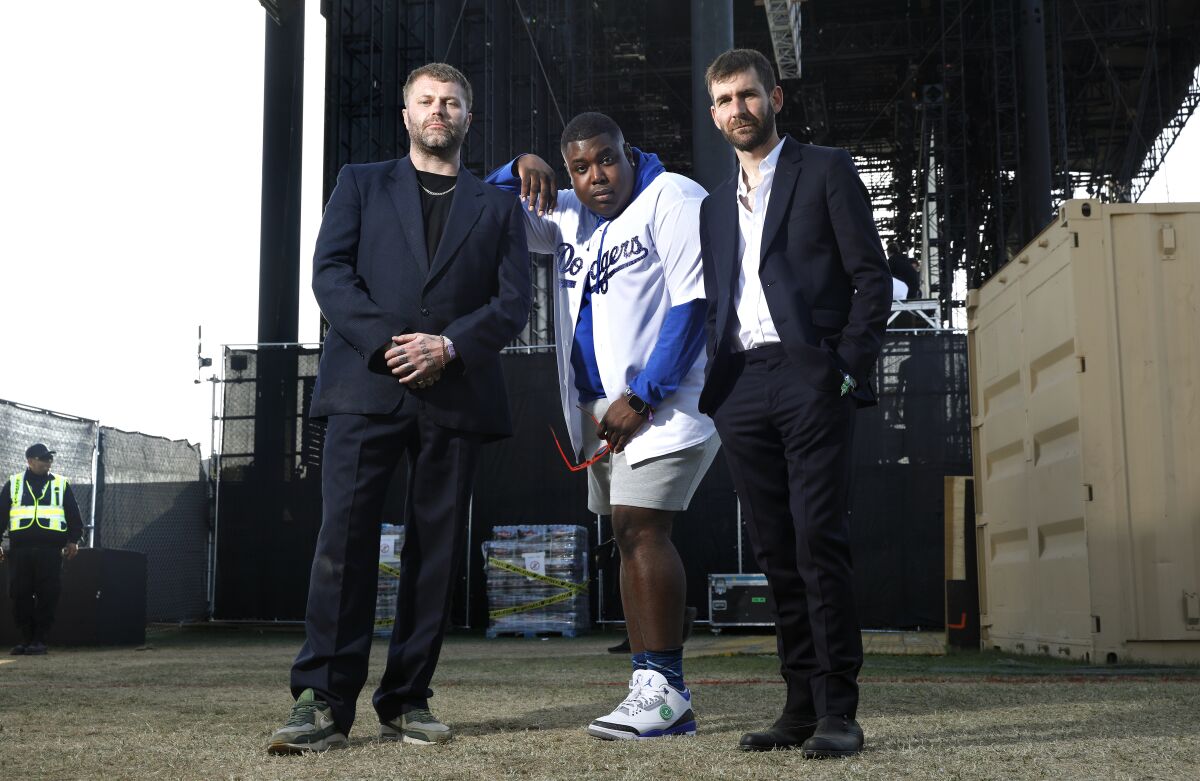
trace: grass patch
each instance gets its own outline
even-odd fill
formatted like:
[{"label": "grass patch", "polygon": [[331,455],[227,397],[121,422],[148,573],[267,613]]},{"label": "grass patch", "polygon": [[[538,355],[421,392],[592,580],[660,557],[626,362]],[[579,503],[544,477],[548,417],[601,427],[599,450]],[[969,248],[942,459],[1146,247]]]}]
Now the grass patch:
[{"label": "grass patch", "polygon": [[[147,649],[55,649],[46,657],[16,657],[0,667],[0,745],[4,746],[2,772],[4,779],[190,778],[553,779],[855,779],[1094,779],[1197,778],[1200,741],[1200,672],[1194,668],[1082,667],[1078,663],[986,653],[933,657],[869,656],[863,669],[860,720],[867,734],[867,750],[856,759],[808,762],[795,753],[747,754],[734,749],[741,732],[770,723],[783,701],[774,657],[704,655],[687,661],[687,677],[693,681],[700,734],[691,739],[667,739],[635,744],[595,741],[583,733],[588,721],[609,711],[624,694],[628,660],[603,653],[615,636],[541,640],[449,637],[434,684],[433,711],[457,729],[458,738],[447,746],[423,747],[379,743],[369,696],[382,671],[385,648],[381,640],[373,648],[372,669],[348,750],[306,757],[269,757],[264,750],[267,737],[285,719],[290,705],[286,676],[301,639],[300,632],[201,629],[151,631]],[[718,640],[697,635],[696,645]]]}]

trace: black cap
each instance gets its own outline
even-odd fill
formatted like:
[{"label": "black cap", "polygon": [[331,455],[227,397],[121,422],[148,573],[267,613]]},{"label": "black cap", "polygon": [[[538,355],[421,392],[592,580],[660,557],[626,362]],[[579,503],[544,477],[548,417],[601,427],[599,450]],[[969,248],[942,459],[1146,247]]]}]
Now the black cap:
[{"label": "black cap", "polygon": [[55,452],[47,448],[48,447],[40,442],[29,447],[25,452],[26,458],[46,459],[52,457]]}]

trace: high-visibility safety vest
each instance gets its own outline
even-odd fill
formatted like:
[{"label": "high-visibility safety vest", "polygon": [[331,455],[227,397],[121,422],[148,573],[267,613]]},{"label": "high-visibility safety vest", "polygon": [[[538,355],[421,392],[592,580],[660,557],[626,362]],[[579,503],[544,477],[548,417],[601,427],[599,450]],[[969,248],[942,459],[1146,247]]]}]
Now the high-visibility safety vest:
[{"label": "high-visibility safety vest", "polygon": [[[12,476],[9,481],[10,485],[11,503],[9,522],[9,532],[22,531],[35,525],[50,531],[66,533],[67,529],[64,505],[64,501],[67,482],[64,478],[52,475],[43,487],[40,495],[35,495],[31,487],[25,482],[23,472]],[[24,491],[33,499],[33,504],[23,504],[23,496]]]}]

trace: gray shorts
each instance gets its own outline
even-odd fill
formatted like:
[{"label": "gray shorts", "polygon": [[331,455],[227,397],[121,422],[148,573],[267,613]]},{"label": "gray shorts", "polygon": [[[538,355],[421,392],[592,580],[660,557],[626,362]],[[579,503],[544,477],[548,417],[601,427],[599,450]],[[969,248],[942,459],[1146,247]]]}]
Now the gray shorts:
[{"label": "gray shorts", "polygon": [[[600,515],[612,515],[612,506],[628,506],[678,512],[686,509],[720,447],[720,439],[714,434],[706,441],[674,452],[651,458],[631,468],[625,453],[610,454],[588,468],[588,507],[591,512]],[[589,458],[602,444],[590,419],[585,417],[582,454]],[[602,419],[609,404],[605,398],[581,405],[598,419]]]}]

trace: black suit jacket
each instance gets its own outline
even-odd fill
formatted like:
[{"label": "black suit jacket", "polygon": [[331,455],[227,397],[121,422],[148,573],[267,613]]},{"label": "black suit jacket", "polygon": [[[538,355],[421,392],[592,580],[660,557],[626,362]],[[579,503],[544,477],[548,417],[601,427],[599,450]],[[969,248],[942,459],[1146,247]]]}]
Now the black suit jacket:
[{"label": "black suit jacket", "polygon": [[[774,177],[764,225],[759,272],[769,310],[788,356],[804,369],[804,376],[813,386],[831,391],[840,387],[844,370],[859,383],[855,395],[861,406],[875,403],[868,377],[880,350],[892,299],[891,279],[873,217],[869,198],[849,155],[843,150],[803,144],[786,135]],[[736,348],[737,317],[734,300],[739,276],[737,173],[703,201],[700,224],[707,307],[707,368],[699,405],[701,411],[711,415],[726,397],[735,378],[729,364]]]},{"label": "black suit jacket", "polygon": [[[436,255],[429,259],[415,169],[407,157],[387,162],[344,166],[327,205],[316,244],[312,287],[321,310],[329,324],[310,412],[314,418],[335,414],[386,414],[396,410],[405,392],[417,395],[436,424],[494,438],[511,434],[511,424],[498,352],[515,338],[528,319],[531,291],[525,225],[516,196],[483,183],[464,168],[460,168],[447,221]],[[392,336],[411,332],[443,334],[453,341],[457,355],[438,382],[425,390],[399,384],[382,359]]]}]

